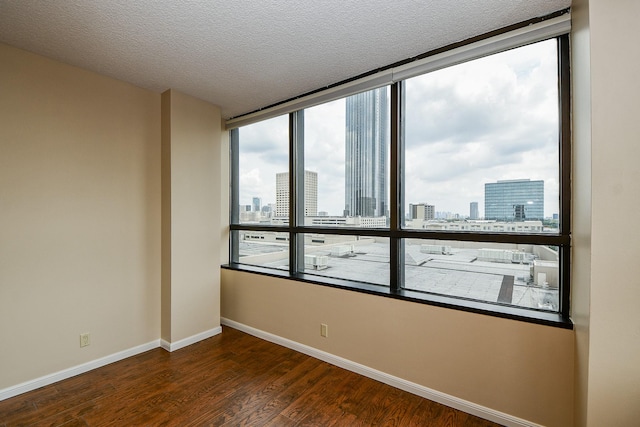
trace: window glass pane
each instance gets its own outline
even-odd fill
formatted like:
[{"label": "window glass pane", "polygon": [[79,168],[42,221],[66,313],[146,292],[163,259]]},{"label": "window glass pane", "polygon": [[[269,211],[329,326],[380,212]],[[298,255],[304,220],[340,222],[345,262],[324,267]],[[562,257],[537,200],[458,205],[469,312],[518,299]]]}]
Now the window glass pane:
[{"label": "window glass pane", "polygon": [[389,173],[390,95],[388,86],[355,95],[304,110],[305,196],[305,225],[322,226],[341,226],[371,228],[383,228],[388,226],[389,206]]},{"label": "window glass pane", "polygon": [[538,245],[485,243],[477,242],[444,241],[421,239],[405,239],[405,289],[420,291],[481,301],[557,312],[559,305],[559,261],[558,248]]},{"label": "window glass pane", "polygon": [[454,230],[521,233],[542,232],[558,233],[559,195],[559,133],[557,40],[552,39],[443,69],[405,81],[405,117],[404,128],[405,154],[404,182],[405,188],[405,210],[404,227],[414,229]]},{"label": "window glass pane", "polygon": [[233,232],[238,233],[238,262],[243,264],[288,270],[289,266],[289,233],[239,230]]},{"label": "window glass pane", "polygon": [[251,224],[282,224],[288,216],[289,193],[288,178],[289,124],[287,115],[239,128],[239,150],[239,222]]},{"label": "window glass pane", "polygon": [[389,286],[390,263],[388,238],[346,235],[314,234],[304,234],[304,257],[305,273],[328,277]]}]

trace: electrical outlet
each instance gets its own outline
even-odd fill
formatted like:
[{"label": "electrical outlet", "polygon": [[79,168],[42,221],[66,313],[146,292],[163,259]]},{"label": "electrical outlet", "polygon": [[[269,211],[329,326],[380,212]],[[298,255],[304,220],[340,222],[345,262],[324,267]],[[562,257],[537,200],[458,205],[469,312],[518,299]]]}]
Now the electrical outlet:
[{"label": "electrical outlet", "polygon": [[89,345],[90,343],[89,337],[89,333],[83,333],[85,334],[80,334],[80,347],[84,347]]},{"label": "electrical outlet", "polygon": [[327,336],[328,338],[328,325],[326,324],[321,324],[320,333],[321,336],[326,338]]}]

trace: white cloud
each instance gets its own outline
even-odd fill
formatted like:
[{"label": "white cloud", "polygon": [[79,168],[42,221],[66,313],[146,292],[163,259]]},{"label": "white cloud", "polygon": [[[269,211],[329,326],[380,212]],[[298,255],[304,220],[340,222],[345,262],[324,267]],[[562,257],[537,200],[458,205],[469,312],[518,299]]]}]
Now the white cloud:
[{"label": "white cloud", "polygon": [[468,214],[470,202],[477,201],[483,212],[484,183],[507,179],[544,179],[546,196],[545,210],[547,215],[558,211],[557,183],[558,179],[558,124],[555,59],[555,41],[550,41],[484,58],[415,78],[407,81],[406,158],[406,175],[407,203],[427,202],[435,205],[437,210]]},{"label": "white cloud", "polygon": [[[484,207],[484,183],[507,179],[543,179],[545,183],[545,215],[558,212],[558,120],[556,82],[556,41],[551,40],[434,72],[407,81],[406,98],[406,146],[405,183],[407,203],[427,202],[436,205],[436,210],[468,215],[470,202],[478,202],[481,215]],[[305,168],[318,172],[318,209],[341,215],[344,204],[345,118],[345,101],[339,100],[305,110]],[[264,203],[275,203],[275,173],[287,171],[288,119],[285,116],[242,128],[240,134],[241,163],[240,167],[241,203],[248,204],[253,196],[261,197]]]}]

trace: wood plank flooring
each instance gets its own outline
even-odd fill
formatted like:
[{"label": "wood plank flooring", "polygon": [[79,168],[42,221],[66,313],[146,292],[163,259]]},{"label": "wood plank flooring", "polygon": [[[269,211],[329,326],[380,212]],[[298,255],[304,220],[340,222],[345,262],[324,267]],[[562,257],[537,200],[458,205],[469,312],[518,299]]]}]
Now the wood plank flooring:
[{"label": "wood plank flooring", "polygon": [[259,426],[428,426],[442,427],[465,426],[488,427],[496,424],[427,400],[283,347],[226,327],[224,333],[172,353],[155,349],[60,382],[0,402],[0,427],[19,426]]}]

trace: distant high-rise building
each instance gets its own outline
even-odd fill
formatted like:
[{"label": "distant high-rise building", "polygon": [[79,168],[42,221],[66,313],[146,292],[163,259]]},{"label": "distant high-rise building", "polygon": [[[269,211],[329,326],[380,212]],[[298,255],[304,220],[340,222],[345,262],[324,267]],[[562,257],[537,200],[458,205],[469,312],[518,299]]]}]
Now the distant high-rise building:
[{"label": "distant high-rise building", "polygon": [[470,214],[469,218],[472,220],[478,219],[479,217],[479,215],[478,202],[471,202],[470,205]]},{"label": "distant high-rise building", "polygon": [[276,173],[276,204],[275,217],[287,217],[289,212],[289,173],[287,172]]},{"label": "distant high-rise building", "polygon": [[[275,217],[288,217],[289,213],[289,172],[276,173],[276,202]],[[304,175],[304,192],[305,196],[304,207],[305,211],[304,216],[317,216],[317,172],[305,170]]]},{"label": "distant high-rise building", "polygon": [[490,183],[485,183],[485,219],[506,221],[542,220],[544,217],[544,181],[540,180],[532,181],[528,179],[523,179],[519,180],[507,180]]},{"label": "distant high-rise building", "polygon": [[258,197],[253,197],[252,201],[253,209],[254,212],[260,212],[261,210],[261,199]]},{"label": "distant high-rise building", "polygon": [[367,217],[386,216],[388,209],[388,194],[387,190],[388,176],[389,112],[389,102],[386,88],[380,88],[351,96],[346,98],[345,175],[345,216],[362,216]]},{"label": "distant high-rise building", "polygon": [[418,204],[410,204],[409,207],[410,215],[410,219],[431,220],[435,219],[435,205],[430,205],[426,203],[422,203]]},{"label": "distant high-rise building", "polygon": [[313,217],[318,215],[318,177],[316,172],[305,170],[304,177],[304,195],[305,199],[304,206],[305,213],[304,214],[305,217]]}]

